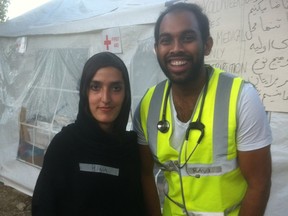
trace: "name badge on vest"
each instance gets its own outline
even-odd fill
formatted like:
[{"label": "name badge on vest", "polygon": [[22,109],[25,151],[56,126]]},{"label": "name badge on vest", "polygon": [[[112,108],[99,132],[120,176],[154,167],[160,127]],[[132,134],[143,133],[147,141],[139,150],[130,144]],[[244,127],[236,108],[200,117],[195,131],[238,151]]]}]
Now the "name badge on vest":
[{"label": "name badge on vest", "polygon": [[223,172],[222,171],[222,167],[220,166],[215,166],[213,167],[191,167],[187,168],[187,173],[194,175],[193,174],[209,175],[214,173],[214,174]]}]

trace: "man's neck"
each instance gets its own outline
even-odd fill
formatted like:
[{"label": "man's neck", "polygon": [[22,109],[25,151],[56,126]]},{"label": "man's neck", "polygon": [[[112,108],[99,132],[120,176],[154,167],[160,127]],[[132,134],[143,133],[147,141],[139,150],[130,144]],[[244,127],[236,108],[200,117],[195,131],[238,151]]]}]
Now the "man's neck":
[{"label": "man's neck", "polygon": [[206,76],[208,76],[209,75],[204,71],[198,79],[194,81],[188,82],[190,83],[180,84],[172,83],[171,89],[173,102],[177,113],[177,117],[180,121],[185,122],[186,122],[190,119],[195,107],[197,103],[198,98],[202,90],[206,83]]}]

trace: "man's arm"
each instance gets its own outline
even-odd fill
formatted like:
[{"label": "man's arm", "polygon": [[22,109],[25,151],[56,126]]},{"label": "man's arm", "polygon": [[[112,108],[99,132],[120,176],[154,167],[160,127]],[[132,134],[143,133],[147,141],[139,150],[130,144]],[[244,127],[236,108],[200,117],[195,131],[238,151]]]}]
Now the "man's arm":
[{"label": "man's arm", "polygon": [[158,195],[158,193],[153,172],[154,162],[153,157],[150,150],[148,145],[139,145],[140,152],[141,166],[141,175],[142,185],[144,196],[145,203],[146,207],[147,216],[161,216],[161,210],[160,203]]},{"label": "man's arm", "polygon": [[269,197],[270,193],[271,181],[271,160],[270,145],[263,148],[257,150],[247,151],[238,151],[238,155],[239,165],[243,175],[247,181],[248,187],[244,198],[241,205],[240,212],[239,216],[260,216],[264,215],[264,214]]}]

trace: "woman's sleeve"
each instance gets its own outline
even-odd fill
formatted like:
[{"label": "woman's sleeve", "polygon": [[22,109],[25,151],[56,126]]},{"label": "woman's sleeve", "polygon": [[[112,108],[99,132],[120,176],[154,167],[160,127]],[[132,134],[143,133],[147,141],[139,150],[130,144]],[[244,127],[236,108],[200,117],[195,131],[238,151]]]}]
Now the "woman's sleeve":
[{"label": "woman's sleeve", "polygon": [[35,186],[33,195],[32,200],[32,216],[46,216],[57,215],[57,189],[56,185],[60,185],[56,182],[57,178],[57,175],[59,168],[57,164],[59,159],[58,155],[59,149],[58,150],[59,145],[57,145],[57,138],[55,137],[51,142],[47,149],[46,153],[45,153],[43,165],[39,175]]}]

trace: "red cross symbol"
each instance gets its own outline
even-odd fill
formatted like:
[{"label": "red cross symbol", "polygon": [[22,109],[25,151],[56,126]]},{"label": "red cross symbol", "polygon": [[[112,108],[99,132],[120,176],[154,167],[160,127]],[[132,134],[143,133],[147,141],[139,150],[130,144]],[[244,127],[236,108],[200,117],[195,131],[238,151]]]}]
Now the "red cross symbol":
[{"label": "red cross symbol", "polygon": [[104,41],[104,45],[106,45],[106,50],[109,50],[109,45],[111,45],[111,40],[108,39],[108,35],[106,35],[106,40]]}]

